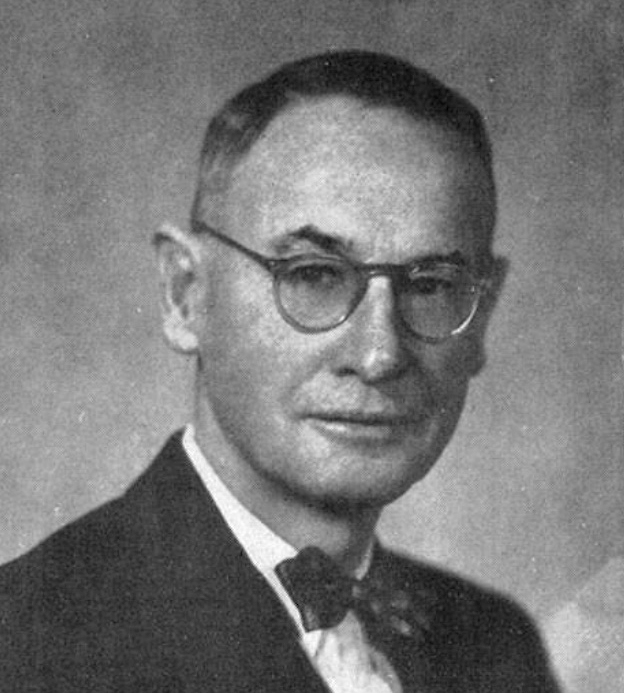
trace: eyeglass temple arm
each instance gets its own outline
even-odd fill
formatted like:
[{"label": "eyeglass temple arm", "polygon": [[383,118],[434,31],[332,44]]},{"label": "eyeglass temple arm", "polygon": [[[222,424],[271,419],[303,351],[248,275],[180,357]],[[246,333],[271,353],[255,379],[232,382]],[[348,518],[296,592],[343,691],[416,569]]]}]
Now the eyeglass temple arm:
[{"label": "eyeglass temple arm", "polygon": [[284,261],[282,259],[268,258],[239,243],[230,237],[221,233],[203,222],[195,219],[192,223],[192,228],[193,232],[199,234],[204,233],[213,237],[219,240],[230,247],[235,249],[241,252],[267,269],[272,272]]},{"label": "eyeglass temple arm", "polygon": [[[230,237],[218,231],[201,220],[192,220],[192,231],[197,234],[204,233],[216,238],[225,244],[241,252],[260,264],[268,270],[272,272],[287,260],[279,258],[269,258],[239,243]],[[365,271],[368,277],[384,274],[398,278],[402,278],[411,268],[403,264],[385,263],[368,264],[350,260],[350,264],[357,268]],[[455,265],[459,267],[466,265],[465,259],[457,253],[450,256],[434,256],[426,258],[422,265],[434,265],[440,263]],[[477,278],[477,284],[480,290],[486,292],[492,288],[494,282],[490,274]]]}]

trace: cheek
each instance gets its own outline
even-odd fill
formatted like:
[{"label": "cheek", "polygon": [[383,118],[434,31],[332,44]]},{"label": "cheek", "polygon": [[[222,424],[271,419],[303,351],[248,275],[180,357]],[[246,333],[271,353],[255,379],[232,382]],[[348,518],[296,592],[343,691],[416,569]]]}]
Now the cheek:
[{"label": "cheek", "polygon": [[478,371],[479,353],[478,343],[467,334],[457,339],[437,345],[430,345],[422,355],[420,361],[423,372],[427,374],[427,385],[430,399],[429,403],[433,416],[432,422],[437,420],[437,425],[443,428],[453,430],[461,413],[472,376]]},{"label": "cheek", "polygon": [[480,369],[482,351],[479,338],[472,334],[466,334],[434,346],[428,356],[429,369],[438,385],[444,390],[452,390],[456,388],[465,388],[468,382]]},{"label": "cheek", "polygon": [[227,285],[226,281],[221,282],[221,289],[207,315],[201,342],[201,360],[209,396],[215,400],[228,401],[240,409],[255,409],[259,418],[263,412],[258,407],[274,407],[276,402],[282,402],[305,376],[310,359],[308,336],[297,332],[282,319],[275,304],[270,280],[252,282],[245,274],[246,281]]}]

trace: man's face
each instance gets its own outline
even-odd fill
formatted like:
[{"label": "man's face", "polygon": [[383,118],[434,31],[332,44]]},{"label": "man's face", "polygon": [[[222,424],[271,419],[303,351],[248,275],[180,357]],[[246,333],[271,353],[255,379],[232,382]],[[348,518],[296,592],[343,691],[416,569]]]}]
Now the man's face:
[{"label": "man's face", "polygon": [[[280,316],[274,300],[270,273],[236,250],[207,237],[209,292],[204,320],[199,332],[200,384],[203,412],[222,434],[232,455],[229,471],[245,484],[269,486],[279,494],[337,508],[353,503],[380,506],[398,497],[429,471],[453,433],[465,399],[469,380],[480,368],[482,330],[477,327],[439,344],[425,344],[410,333],[397,315],[389,277],[374,276],[361,303],[346,322],[324,333],[300,333]],[[486,249],[486,228],[492,207],[481,163],[453,137],[430,125],[419,124],[395,110],[369,108],[355,101],[339,97],[301,104],[277,117],[236,170],[220,231],[255,251],[271,257],[288,257],[303,253],[340,254],[361,262],[396,263],[459,252],[472,268]],[[298,233],[305,227],[315,233]]]}]

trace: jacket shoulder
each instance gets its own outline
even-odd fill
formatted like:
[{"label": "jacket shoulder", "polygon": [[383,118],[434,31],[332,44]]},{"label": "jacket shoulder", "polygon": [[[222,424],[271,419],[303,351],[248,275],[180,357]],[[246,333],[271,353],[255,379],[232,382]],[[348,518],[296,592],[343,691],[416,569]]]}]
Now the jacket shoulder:
[{"label": "jacket shoulder", "polygon": [[[182,454],[178,436],[174,436],[148,468],[121,497],[108,502],[55,532],[28,552],[0,568],[0,681],[30,681],[30,677],[52,669],[56,672],[80,670],[87,673],[94,655],[106,662],[112,652],[126,652],[143,612],[152,608],[159,595],[157,579],[158,572],[167,561],[162,548],[167,518],[163,514],[163,498],[174,495],[184,484],[193,490],[192,475],[175,469],[183,465],[170,463]],[[89,643],[101,643],[99,648],[90,647]],[[120,641],[128,638],[126,646]]]},{"label": "jacket shoulder", "polygon": [[483,640],[490,652],[494,643],[504,647],[506,641],[512,641],[514,645],[531,633],[536,633],[536,629],[527,613],[511,598],[476,582],[445,569],[392,552],[387,555],[388,564],[394,575],[398,576],[405,588],[431,604],[431,608],[437,623],[445,626],[445,630],[463,640],[470,634],[470,640],[474,645]]},{"label": "jacket shoulder", "polygon": [[105,503],[56,531],[25,554],[0,567],[0,595],[10,594],[26,598],[29,588],[39,591],[44,588],[82,580],[102,582],[113,568],[118,572],[120,564],[132,564],[146,554],[155,552],[162,524],[163,495],[172,497],[180,490],[176,477],[183,476],[177,470],[182,452],[180,441],[181,433],[177,432],[168,442],[146,471],[119,497]]},{"label": "jacket shoulder", "polygon": [[418,604],[419,600],[429,608],[430,630],[426,646],[433,664],[450,681],[470,682],[469,691],[516,691],[542,693],[556,693],[558,688],[537,628],[524,609],[509,597],[447,570],[388,551],[385,558],[387,569],[391,570]]}]

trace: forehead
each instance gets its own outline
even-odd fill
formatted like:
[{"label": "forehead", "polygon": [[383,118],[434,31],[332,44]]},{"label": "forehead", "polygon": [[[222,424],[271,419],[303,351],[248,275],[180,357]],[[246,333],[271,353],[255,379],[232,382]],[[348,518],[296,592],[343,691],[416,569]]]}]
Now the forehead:
[{"label": "forehead", "polygon": [[390,256],[428,251],[440,252],[450,249],[468,249],[477,242],[484,204],[484,172],[478,159],[458,137],[434,124],[417,122],[398,110],[369,107],[350,98],[334,97],[298,104],[276,117],[235,171],[226,204],[227,230],[240,240],[253,241],[255,247],[269,249],[271,243],[290,230],[311,224],[353,246],[364,255],[385,253],[387,261],[394,261]]}]

